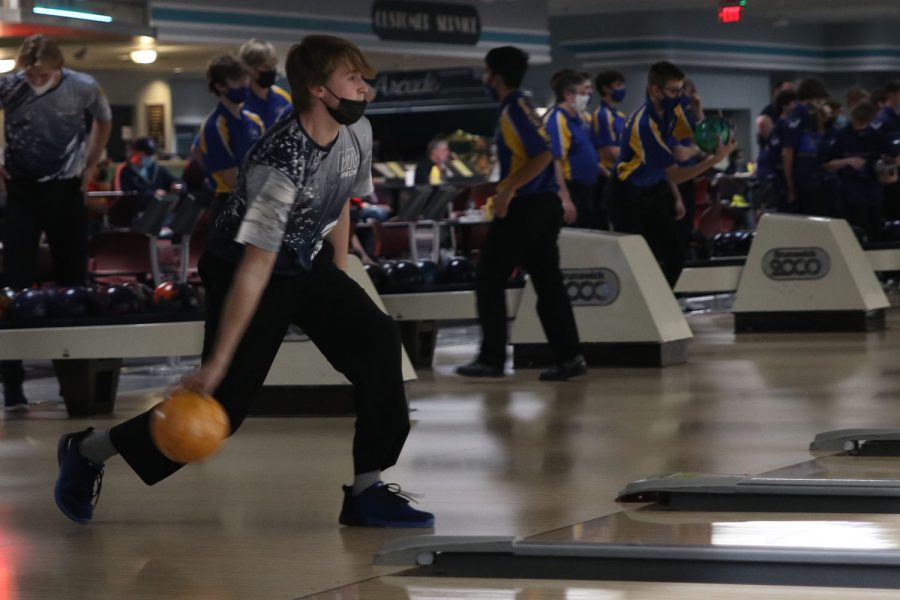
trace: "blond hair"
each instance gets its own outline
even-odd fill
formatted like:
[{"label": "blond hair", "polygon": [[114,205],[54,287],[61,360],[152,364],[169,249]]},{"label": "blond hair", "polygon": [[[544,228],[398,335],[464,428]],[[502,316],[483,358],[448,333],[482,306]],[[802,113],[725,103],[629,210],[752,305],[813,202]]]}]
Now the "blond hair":
[{"label": "blond hair", "polygon": [[256,38],[252,38],[240,47],[238,54],[241,59],[251,68],[257,68],[271,62],[277,60],[276,52],[274,46],[269,42]]}]

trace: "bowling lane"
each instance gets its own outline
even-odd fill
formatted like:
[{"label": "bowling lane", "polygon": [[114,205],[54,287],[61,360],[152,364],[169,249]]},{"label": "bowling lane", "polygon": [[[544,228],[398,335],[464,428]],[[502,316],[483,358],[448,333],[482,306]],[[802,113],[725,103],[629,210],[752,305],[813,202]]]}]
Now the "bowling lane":
[{"label": "bowling lane", "polygon": [[617,513],[551,531],[528,538],[528,542],[553,544],[566,543],[595,544],[678,545],[710,547],[802,548],[848,550],[900,550],[900,515],[808,514],[693,512],[681,512],[637,509]]},{"label": "bowling lane", "polygon": [[753,478],[753,481],[762,480],[770,482],[785,481],[799,486],[805,483],[816,484],[825,482],[838,484],[843,481],[852,482],[856,487],[869,485],[882,487],[895,485],[900,486],[900,457],[861,457],[837,455],[822,457],[814,460],[788,466],[763,473]]},{"label": "bowling lane", "polygon": [[455,578],[438,579],[411,577],[383,577],[307,597],[312,600],[460,600],[675,600],[715,599],[720,600],[845,600],[849,598],[856,600],[884,600],[897,598],[897,590],[879,590],[848,588],[816,588],[785,586],[761,586],[741,585],[582,581],[514,580],[459,579]]}]

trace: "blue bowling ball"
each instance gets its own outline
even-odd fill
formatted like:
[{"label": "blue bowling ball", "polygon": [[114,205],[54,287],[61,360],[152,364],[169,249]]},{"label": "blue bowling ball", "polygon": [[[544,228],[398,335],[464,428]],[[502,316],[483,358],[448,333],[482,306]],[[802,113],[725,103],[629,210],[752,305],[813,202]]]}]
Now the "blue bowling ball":
[{"label": "blue bowling ball", "polygon": [[17,293],[13,301],[11,309],[11,315],[14,320],[25,320],[42,319],[47,317],[49,313],[49,295],[47,291],[42,289],[26,289]]},{"label": "blue bowling ball", "polygon": [[91,301],[91,293],[87,288],[80,286],[58,288],[49,294],[49,302],[48,307],[49,315],[53,317],[66,318],[73,318],[82,317],[89,314],[89,308]]},{"label": "blue bowling ball", "polygon": [[435,261],[426,259],[419,259],[416,263],[422,278],[422,283],[428,286],[432,286],[440,283],[441,273],[439,266]]},{"label": "blue bowling ball", "polygon": [[130,285],[124,284],[113,285],[106,289],[104,296],[104,303],[103,308],[105,314],[113,316],[119,316],[139,314],[143,312],[143,307],[138,293]]}]

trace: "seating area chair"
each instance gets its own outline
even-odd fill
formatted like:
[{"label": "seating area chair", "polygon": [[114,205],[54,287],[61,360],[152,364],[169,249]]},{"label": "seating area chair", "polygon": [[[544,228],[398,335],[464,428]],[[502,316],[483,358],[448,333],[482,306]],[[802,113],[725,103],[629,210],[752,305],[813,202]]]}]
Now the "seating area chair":
[{"label": "seating area chair", "polygon": [[111,284],[135,281],[154,285],[160,280],[160,275],[155,238],[145,233],[123,230],[101,232],[93,236],[88,242],[88,272],[91,279],[98,283]]}]

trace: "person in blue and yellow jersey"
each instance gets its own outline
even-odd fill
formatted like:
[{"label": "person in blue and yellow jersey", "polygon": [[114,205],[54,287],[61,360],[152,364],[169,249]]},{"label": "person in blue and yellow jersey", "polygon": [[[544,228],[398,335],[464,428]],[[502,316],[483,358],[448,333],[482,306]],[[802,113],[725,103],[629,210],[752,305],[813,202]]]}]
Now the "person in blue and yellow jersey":
[{"label": "person in blue and yellow jersey", "polygon": [[806,77],[797,84],[798,102],[786,120],[783,134],[782,161],[788,196],[788,209],[792,212],[809,215],[831,216],[831,209],[823,199],[821,153],[825,121],[823,117],[829,93],[825,83],[817,77]]},{"label": "person in blue and yellow jersey", "polygon": [[620,142],[627,115],[618,109],[617,105],[624,100],[626,92],[625,77],[621,72],[614,70],[600,72],[595,79],[596,90],[600,96],[600,103],[592,114],[591,124],[595,147],[599,156],[600,166],[598,179],[595,189],[595,197],[593,209],[594,222],[593,227],[599,229],[609,229],[609,224],[606,209],[602,200],[605,186],[620,155]]},{"label": "person in blue and yellow jersey", "polygon": [[240,59],[228,54],[211,58],[206,73],[209,91],[218,97],[219,103],[202,125],[199,138],[199,148],[205,173],[214,189],[216,198],[211,207],[211,221],[218,212],[237,182],[239,169],[247,152],[266,130],[260,116],[241,108],[249,93],[249,69]]},{"label": "person in blue and yellow jersey", "polygon": [[551,86],[555,93],[556,103],[545,116],[545,127],[550,138],[554,164],[564,210],[564,221],[577,227],[590,228],[593,222],[593,194],[599,171],[599,161],[592,137],[587,107],[591,98],[591,83],[588,75],[569,69],[564,69],[554,74],[551,79]]},{"label": "person in blue and yellow jersey", "polygon": [[275,84],[277,77],[277,56],[274,46],[270,43],[257,38],[253,38],[239,48],[239,57],[249,68],[249,93],[242,108],[257,115],[261,118],[266,129],[270,128],[277,120],[292,109],[291,97],[289,93]]},{"label": "person in blue and yellow jersey", "polygon": [[606,187],[604,196],[613,228],[617,231],[643,235],[655,257],[660,264],[669,284],[674,287],[682,267],[683,257],[679,244],[676,221],[684,217],[685,208],[675,191],[676,186],[701,174],[728,156],[737,146],[732,138],[727,144],[720,144],[714,153],[695,165],[683,167],[677,164],[670,143],[685,140],[693,134],[681,104],[681,97],[685,77],[682,71],[671,63],[663,61],[652,65],[649,72],[645,103],[630,116],[624,129],[620,147],[620,158]]},{"label": "person in blue and yellow jersey", "polygon": [[525,266],[537,293],[537,312],[548,341],[555,355],[556,365],[540,374],[541,381],[561,381],[587,372],[586,362],[581,354],[579,338],[569,297],[563,282],[557,239],[564,219],[548,136],[539,118],[519,87],[528,68],[528,55],[519,48],[507,46],[493,49],[487,53],[482,81],[488,94],[500,103],[501,109],[496,138],[496,145],[501,177],[493,203],[494,218],[491,222],[485,244],[481,251],[476,276],[476,295],[479,321],[482,331],[482,342],[478,357],[473,362],[456,368],[456,374],[471,377],[500,377],[504,375],[507,344],[506,282],[516,267]]},{"label": "person in blue and yellow jersey", "polygon": [[[893,81],[887,83],[882,90],[878,90],[878,95],[883,99],[876,118],[871,126],[876,129],[891,142],[895,144],[900,143],[900,82]],[[900,219],[900,183],[892,183],[884,186],[884,201],[885,217],[889,220]]]}]

